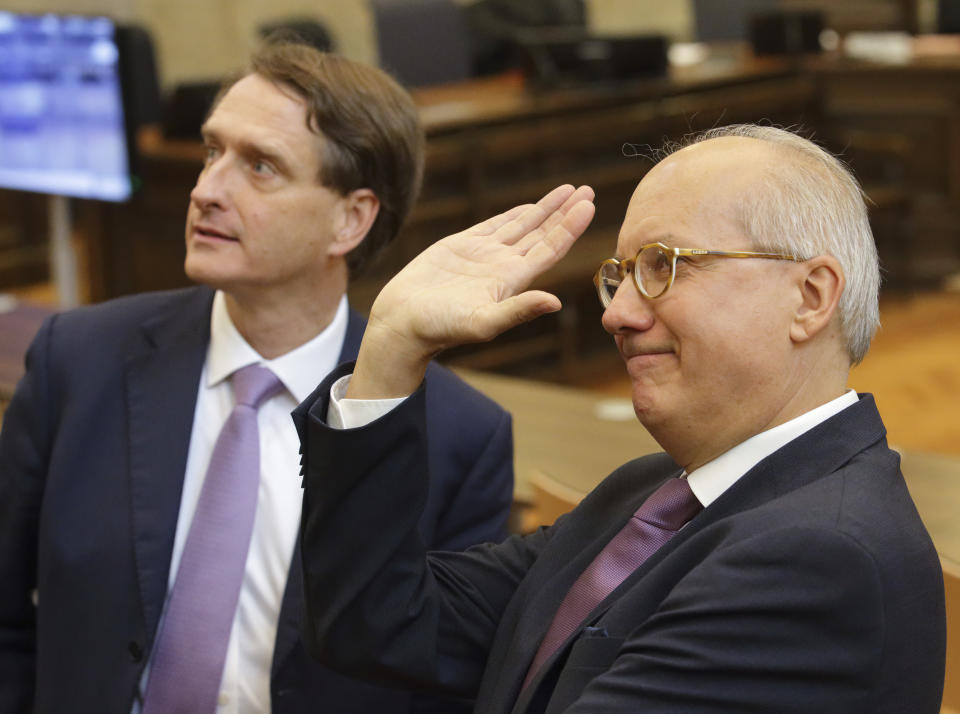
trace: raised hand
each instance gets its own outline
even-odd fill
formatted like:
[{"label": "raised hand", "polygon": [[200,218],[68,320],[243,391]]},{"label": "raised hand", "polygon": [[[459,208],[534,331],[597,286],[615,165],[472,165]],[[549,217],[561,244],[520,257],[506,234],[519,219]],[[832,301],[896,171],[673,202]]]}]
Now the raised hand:
[{"label": "raised hand", "polygon": [[435,243],[409,263],[383,289],[374,304],[347,396],[353,398],[378,398],[408,394],[416,388],[430,359],[441,350],[461,344],[489,340],[514,326],[561,308],[558,298],[543,291],[526,291],[528,284],[560,260],[593,219],[593,190],[587,187],[560,186],[535,204],[520,206]]}]

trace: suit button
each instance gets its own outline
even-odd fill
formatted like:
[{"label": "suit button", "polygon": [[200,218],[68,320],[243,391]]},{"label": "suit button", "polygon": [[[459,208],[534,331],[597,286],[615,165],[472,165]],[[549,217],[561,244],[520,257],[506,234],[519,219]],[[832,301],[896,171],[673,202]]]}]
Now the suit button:
[{"label": "suit button", "polygon": [[142,645],[135,641],[128,642],[128,650],[132,663],[140,663],[143,659],[144,654]]}]

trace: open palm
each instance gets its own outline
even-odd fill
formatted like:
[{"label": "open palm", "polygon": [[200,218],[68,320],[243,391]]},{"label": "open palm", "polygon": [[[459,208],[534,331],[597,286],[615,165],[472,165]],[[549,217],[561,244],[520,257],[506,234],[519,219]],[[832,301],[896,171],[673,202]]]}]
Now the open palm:
[{"label": "open palm", "polygon": [[541,291],[524,291],[531,282],[561,259],[593,218],[593,191],[588,187],[561,186],[549,193],[536,204],[520,206],[437,242],[414,259],[387,284],[378,297],[371,312],[371,324],[386,325],[396,334],[417,343],[429,355],[459,344],[489,340],[513,326],[558,309],[561,305],[556,297]]}]

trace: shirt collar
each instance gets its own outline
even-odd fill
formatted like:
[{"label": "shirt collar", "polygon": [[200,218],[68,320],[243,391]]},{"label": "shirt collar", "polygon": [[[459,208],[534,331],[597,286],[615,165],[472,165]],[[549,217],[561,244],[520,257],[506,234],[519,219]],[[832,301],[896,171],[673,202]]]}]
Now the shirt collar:
[{"label": "shirt collar", "polygon": [[348,306],[346,296],[341,297],[334,319],[321,333],[302,345],[272,360],[266,360],[248,343],[235,327],[229,315],[223,292],[218,290],[215,295],[211,315],[211,337],[207,355],[206,387],[213,387],[226,379],[237,370],[251,364],[262,364],[271,370],[281,381],[289,393],[299,402],[309,396],[326,374],[333,370],[337,365],[346,333],[348,318]]},{"label": "shirt collar", "polygon": [[857,393],[852,388],[839,397],[784,423],[756,435],[739,444],[686,476],[692,491],[704,507],[708,506],[756,464],[805,432],[858,401]]}]

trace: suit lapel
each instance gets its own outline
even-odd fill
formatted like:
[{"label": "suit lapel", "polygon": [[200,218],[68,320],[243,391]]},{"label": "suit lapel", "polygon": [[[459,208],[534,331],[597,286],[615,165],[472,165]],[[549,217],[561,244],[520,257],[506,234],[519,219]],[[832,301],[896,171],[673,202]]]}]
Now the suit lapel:
[{"label": "suit lapel", "polygon": [[280,612],[271,665],[271,680],[275,679],[279,670],[292,653],[299,640],[303,609],[303,583],[300,552],[300,541],[299,537],[295,540],[294,550],[290,564]]},{"label": "suit lapel", "polygon": [[209,316],[213,293],[205,288],[189,292],[185,299],[172,301],[167,310],[143,326],[141,343],[132,348],[125,365],[126,406],[128,417],[133,539],[146,631],[152,640],[166,594],[172,549],[200,376],[209,338]]},{"label": "suit lapel", "polygon": [[[761,506],[781,495],[802,487],[837,470],[861,452],[884,438],[886,432],[871,395],[862,395],[858,402],[797,438],[757,464],[637,569],[586,618],[585,624],[595,623],[627,592],[634,593],[647,573],[672,552],[703,529],[738,513]],[[534,630],[524,638],[535,643],[530,652],[523,652],[524,661],[530,661],[551,622],[563,596],[579,575],[626,521],[627,515],[613,528],[607,530],[598,544],[595,539],[553,582],[546,583],[544,590],[555,587],[562,592],[533,614]],[[526,711],[544,678],[565,654],[567,649],[580,635],[582,628],[578,628],[543,665],[539,674],[517,700],[512,711],[518,714]],[[631,501],[625,510],[628,515],[637,509],[656,486]]]},{"label": "suit lapel", "polygon": [[357,356],[367,321],[351,308],[348,313],[348,321],[347,328],[342,349],[338,360],[338,364],[355,360]]},{"label": "suit lapel", "polygon": [[[275,642],[273,659],[271,665],[271,674],[273,678],[290,655],[299,641],[299,630],[303,611],[302,602],[303,590],[299,537],[295,544],[283,597]],[[343,344],[338,360],[338,364],[354,360],[358,353],[366,322],[358,313],[351,309],[348,313],[348,322]]]},{"label": "suit lapel", "polygon": [[[521,694],[520,687],[530,665],[566,594],[580,575],[613,537],[623,528],[629,518],[666,477],[678,474],[676,465],[665,456],[663,463],[663,472],[657,475],[656,482],[624,501],[616,519],[611,521],[606,529],[597,531],[584,520],[550,545],[551,551],[564,555],[579,550],[575,557],[568,559],[552,578],[540,584],[535,602],[526,610],[518,623],[508,656],[498,677],[501,681],[508,676],[513,677],[512,688],[518,695],[512,707],[506,706],[502,710],[520,713],[526,711],[543,680],[574,639],[579,636],[579,627],[543,665],[528,687]],[[588,542],[586,548],[581,544]]]}]

